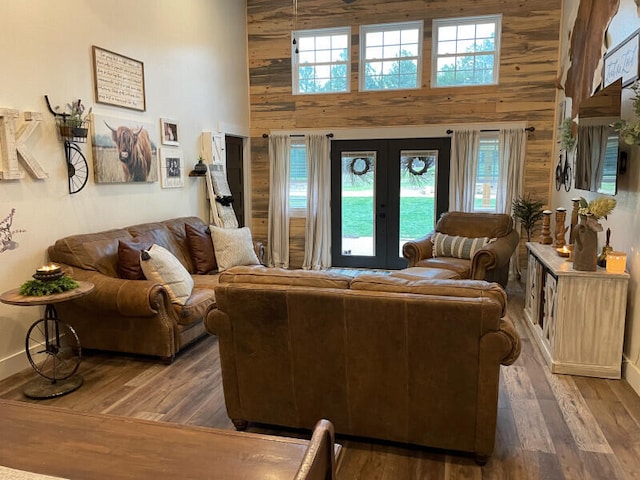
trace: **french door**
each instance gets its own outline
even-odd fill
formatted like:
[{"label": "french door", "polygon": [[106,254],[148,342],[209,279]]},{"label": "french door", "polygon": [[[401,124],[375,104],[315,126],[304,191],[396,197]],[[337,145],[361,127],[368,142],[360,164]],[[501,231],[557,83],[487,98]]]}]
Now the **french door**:
[{"label": "french door", "polygon": [[398,269],[406,266],[406,260],[402,259],[401,248],[406,241],[421,237],[432,230],[439,215],[448,210],[448,198],[450,138],[421,139],[351,140],[337,140],[331,142],[332,236],[332,265],[344,267]]}]

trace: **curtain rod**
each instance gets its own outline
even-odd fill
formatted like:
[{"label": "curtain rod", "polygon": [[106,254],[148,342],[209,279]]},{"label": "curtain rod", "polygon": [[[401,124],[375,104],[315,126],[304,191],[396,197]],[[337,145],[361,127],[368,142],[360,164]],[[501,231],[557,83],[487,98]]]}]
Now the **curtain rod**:
[{"label": "curtain rod", "polygon": [[[305,137],[305,134],[291,134],[288,136],[293,137]],[[329,133],[325,135],[329,138],[333,138],[334,134],[333,133]],[[268,138],[270,134],[264,133],[262,134],[262,138]]]},{"label": "curtain rod", "polygon": [[[496,132],[500,131],[500,129],[481,129],[480,132]],[[528,127],[524,128],[524,130],[529,132],[533,132],[535,131],[535,127],[531,126],[532,127]],[[452,134],[454,131],[450,129],[449,129],[445,132],[448,134]]]}]

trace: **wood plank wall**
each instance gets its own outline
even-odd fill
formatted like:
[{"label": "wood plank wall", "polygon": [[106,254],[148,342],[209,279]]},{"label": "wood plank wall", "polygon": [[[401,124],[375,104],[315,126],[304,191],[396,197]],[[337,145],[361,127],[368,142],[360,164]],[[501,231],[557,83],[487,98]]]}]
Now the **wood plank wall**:
[{"label": "wood plank wall", "polygon": [[[269,189],[268,142],[261,134],[274,130],[353,128],[358,127],[506,122],[525,122],[536,130],[528,136],[524,188],[532,197],[549,203],[551,171],[555,169],[554,140],[557,74],[561,12],[561,0],[386,0],[355,0],[351,5],[339,0],[298,0],[297,29],[312,29],[351,25],[352,65],[350,94],[307,95],[292,96],[290,45],[294,23],[292,0],[247,0],[248,41],[251,117],[252,233],[255,239],[266,243]],[[464,17],[502,13],[502,39],[499,86],[430,89],[432,19],[437,18]],[[416,20],[424,20],[422,89],[376,92],[358,92],[359,25]],[[301,267],[304,247],[304,219],[292,219],[290,237],[291,267]]]}]

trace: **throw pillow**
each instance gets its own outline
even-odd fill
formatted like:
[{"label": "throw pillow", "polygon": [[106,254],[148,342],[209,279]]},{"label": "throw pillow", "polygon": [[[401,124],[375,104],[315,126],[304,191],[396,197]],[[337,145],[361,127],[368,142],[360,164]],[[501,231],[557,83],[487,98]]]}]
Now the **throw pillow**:
[{"label": "throw pillow", "polygon": [[185,222],[185,229],[187,244],[193,264],[195,274],[207,274],[217,268],[214,250],[211,235],[207,227],[207,231],[202,231]]},{"label": "throw pillow", "polygon": [[194,286],[194,282],[188,271],[172,253],[166,249],[154,243],[150,249],[143,251],[140,263],[145,276],[148,280],[152,280],[165,286],[173,303],[184,305],[190,296]]},{"label": "throw pillow", "polygon": [[451,236],[437,232],[432,237],[433,247],[433,257],[452,257],[464,259],[472,259],[477,251],[492,241],[489,237],[481,237],[473,238],[458,236]]},{"label": "throw pillow", "polygon": [[149,249],[153,243],[152,239],[146,235],[142,235],[133,239],[127,240],[118,240],[118,273],[120,278],[134,280],[144,280],[145,276],[140,265],[140,257],[141,251]]},{"label": "throw pillow", "polygon": [[221,272],[234,266],[245,265],[256,265],[260,263],[254,250],[250,229],[248,227],[236,228],[221,228],[211,225],[210,228],[218,270]]}]

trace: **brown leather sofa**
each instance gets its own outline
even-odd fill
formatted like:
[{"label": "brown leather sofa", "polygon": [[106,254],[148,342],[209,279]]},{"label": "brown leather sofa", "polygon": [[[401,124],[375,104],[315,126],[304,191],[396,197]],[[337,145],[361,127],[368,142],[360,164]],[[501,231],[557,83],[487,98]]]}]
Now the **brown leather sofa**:
[{"label": "brown leather sofa", "polygon": [[[203,324],[203,318],[208,308],[216,303],[213,287],[218,283],[218,274],[213,271],[209,274],[197,273],[202,259],[191,253],[186,232],[187,225],[195,231],[205,232],[208,226],[197,217],[182,217],[161,222],[147,223],[95,233],[74,235],[57,240],[48,250],[49,259],[62,266],[66,273],[74,279],[92,282],[96,287],[88,296],[55,305],[59,317],[75,329],[84,348],[146,355],[162,357],[165,362],[171,362],[178,351],[206,334]],[[170,251],[191,274],[194,281],[194,287],[190,297],[183,306],[171,302],[166,288],[161,284],[150,280],[122,278],[122,266],[118,252],[120,242],[135,242],[136,239],[158,244]],[[262,245],[256,244],[259,252]]]},{"label": "brown leather sofa", "polygon": [[474,453],[481,464],[493,452],[495,438],[500,366],[511,364],[520,354],[520,340],[512,322],[505,316],[506,294],[498,284],[475,280],[413,279],[390,275],[363,274],[354,278],[328,272],[235,267],[220,274],[219,284],[215,286],[217,305],[210,307],[205,319],[205,327],[211,333],[218,336],[224,393],[228,415],[240,430],[249,422],[312,429],[318,418],[328,419],[339,433]]},{"label": "brown leather sofa", "polygon": [[[510,258],[519,244],[519,236],[513,228],[513,218],[506,214],[484,213],[472,213],[451,211],[443,214],[437,223],[435,229],[424,237],[414,241],[406,242],[403,246],[403,257],[407,259],[409,267],[428,267],[453,270],[463,279],[485,280],[500,283],[505,289],[508,281]],[[451,236],[457,236],[470,238],[487,237],[494,240],[478,250],[471,259],[442,256],[434,257],[432,240],[436,231]]]}]

